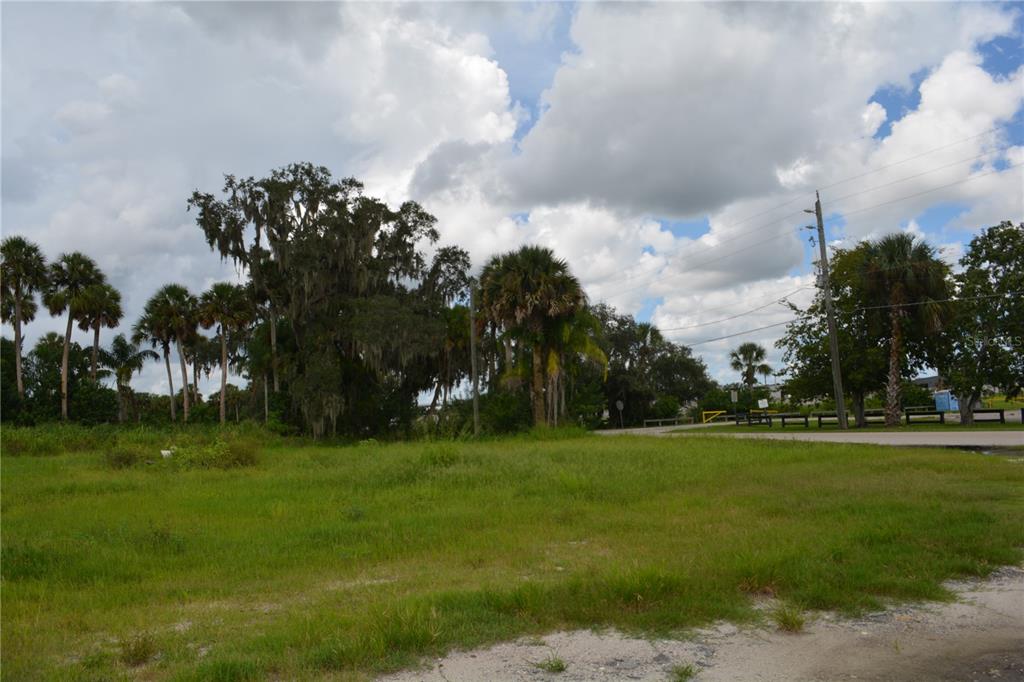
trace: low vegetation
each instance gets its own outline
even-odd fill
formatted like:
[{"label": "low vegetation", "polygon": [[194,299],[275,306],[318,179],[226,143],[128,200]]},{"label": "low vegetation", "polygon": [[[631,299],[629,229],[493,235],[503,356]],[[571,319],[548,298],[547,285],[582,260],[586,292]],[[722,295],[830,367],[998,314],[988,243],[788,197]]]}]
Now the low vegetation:
[{"label": "low vegetation", "polygon": [[564,660],[556,656],[550,656],[550,657],[535,664],[537,668],[547,672],[555,674],[565,672],[567,669],[567,665]]},{"label": "low vegetation", "polygon": [[[668,634],[721,619],[742,622],[758,617],[754,604],[763,594],[808,609],[871,610],[886,601],[946,598],[941,582],[954,576],[984,575],[1000,564],[1019,562],[1024,541],[1024,468],[1000,458],[936,449],[891,449],[816,443],[750,442],[700,437],[673,439],[527,436],[493,441],[301,446],[270,441],[250,466],[232,468],[129,464],[112,469],[108,453],[136,444],[160,448],[174,443],[170,432],[103,436],[87,443],[63,433],[77,451],[31,456],[32,432],[17,432],[22,450],[12,455],[3,429],[3,680],[131,678],[182,680],[356,678],[415,664],[423,656],[566,628],[613,626],[632,632]],[[177,442],[175,456],[191,447],[220,448],[213,433],[204,443]]]},{"label": "low vegetation", "polygon": [[801,610],[797,607],[791,604],[780,604],[771,613],[771,619],[781,631],[792,633],[798,633],[803,630],[805,622],[805,617]]},{"label": "low vegetation", "polygon": [[696,674],[696,668],[691,664],[684,664],[673,667],[672,672],[672,682],[688,682],[693,679]]}]

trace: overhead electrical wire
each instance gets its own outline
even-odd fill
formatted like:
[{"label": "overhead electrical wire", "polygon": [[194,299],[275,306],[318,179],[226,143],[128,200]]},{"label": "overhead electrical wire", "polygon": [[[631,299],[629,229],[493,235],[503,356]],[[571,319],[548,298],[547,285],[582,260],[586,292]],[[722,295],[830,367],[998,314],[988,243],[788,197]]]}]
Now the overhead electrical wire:
[{"label": "overhead electrical wire", "polygon": [[[866,306],[853,309],[853,311],[876,309],[888,309],[940,303],[961,302],[1003,297],[1024,294],[1024,290],[1000,294],[986,295],[980,296],[923,301],[901,304],[891,304],[876,306]],[[713,338],[706,339],[691,343],[684,343],[688,348],[753,333],[767,329],[790,324],[794,322],[799,318],[791,318],[791,319],[776,323]]]},{"label": "overhead electrical wire", "polygon": [[987,135],[1005,127],[1005,124],[1001,124],[974,135],[927,150],[920,153],[873,169],[860,174],[848,177],[818,188],[821,191],[858,179],[931,154]]}]

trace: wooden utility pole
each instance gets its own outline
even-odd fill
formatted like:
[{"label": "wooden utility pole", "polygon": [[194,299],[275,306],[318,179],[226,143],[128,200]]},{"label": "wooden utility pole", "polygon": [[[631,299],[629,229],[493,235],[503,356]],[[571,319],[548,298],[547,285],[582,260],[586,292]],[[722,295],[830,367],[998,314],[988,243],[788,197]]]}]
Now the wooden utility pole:
[{"label": "wooden utility pole", "polygon": [[834,392],[839,428],[845,431],[848,427],[839,356],[837,329],[831,292],[830,281],[830,272],[826,247],[823,216],[820,198],[820,194],[816,191],[816,200],[814,210],[804,209],[808,213],[814,213],[816,217],[818,241],[820,253],[820,286],[823,292],[826,310],[829,338]]},{"label": "wooden utility pole", "polygon": [[470,282],[470,303],[469,308],[470,330],[472,396],[473,410],[474,436],[479,436],[480,427],[479,418],[478,391],[478,370],[476,332],[475,317],[475,299],[476,283],[474,278]]}]

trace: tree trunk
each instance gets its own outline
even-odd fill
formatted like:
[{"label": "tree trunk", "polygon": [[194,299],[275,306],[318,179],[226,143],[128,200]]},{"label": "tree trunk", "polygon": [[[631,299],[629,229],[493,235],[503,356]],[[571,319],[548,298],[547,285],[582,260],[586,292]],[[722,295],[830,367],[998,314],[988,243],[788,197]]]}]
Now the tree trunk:
[{"label": "tree trunk", "polygon": [[532,351],[532,371],[531,394],[532,407],[534,422],[535,426],[546,426],[545,414],[544,383],[543,352],[539,344],[535,344]]},{"label": "tree trunk", "polygon": [[63,349],[61,375],[61,415],[63,422],[68,419],[69,353],[72,330],[73,316],[69,306],[68,319]]},{"label": "tree trunk", "polygon": [[15,339],[15,364],[17,388],[19,399],[23,401],[25,396],[22,369],[22,347],[23,341],[21,331],[21,303],[19,295],[15,295],[15,314],[13,322]]},{"label": "tree trunk", "polygon": [[163,351],[169,386],[170,406],[170,410],[172,422],[176,422],[176,402],[175,393],[173,387],[173,382],[169,356],[169,345],[165,344],[163,347]]},{"label": "tree trunk", "polygon": [[863,392],[854,391],[851,395],[852,399],[852,407],[854,414],[856,428],[862,428],[867,426],[865,415],[865,396]]},{"label": "tree trunk", "polygon": [[188,370],[182,344],[180,338],[177,341],[177,347],[183,381],[183,421],[187,422],[189,418],[190,407],[189,392]]},{"label": "tree trunk", "polygon": [[198,404],[199,400],[198,386],[199,376],[199,366],[198,357],[193,359],[193,378],[192,389],[193,403]]},{"label": "tree trunk", "polygon": [[277,343],[276,320],[276,316],[271,305],[269,315],[271,351],[271,364],[274,392],[276,393],[280,391],[277,356]]},{"label": "tree trunk", "polygon": [[220,422],[223,426],[226,421],[226,397],[227,375],[228,368],[227,363],[227,356],[226,335],[222,324],[221,329],[221,359],[222,371],[220,395]]},{"label": "tree trunk", "polygon": [[267,377],[265,372],[263,378],[264,409],[265,424],[269,422],[269,399],[268,382]]},{"label": "tree trunk", "polygon": [[981,390],[971,392],[964,396],[957,396],[959,403],[958,408],[961,424],[966,425],[974,425],[974,406],[981,396]]},{"label": "tree trunk", "polygon": [[100,333],[100,324],[96,323],[94,326],[94,340],[91,358],[91,377],[94,382],[97,381],[98,365],[98,356]]},{"label": "tree trunk", "polygon": [[118,413],[118,422],[122,424],[125,420],[125,399],[124,395],[125,391],[119,380],[117,382]]},{"label": "tree trunk", "polygon": [[899,312],[894,310],[891,316],[891,335],[889,365],[886,391],[885,426],[899,426],[901,422],[901,378],[900,365],[902,349],[902,333],[901,316]]}]

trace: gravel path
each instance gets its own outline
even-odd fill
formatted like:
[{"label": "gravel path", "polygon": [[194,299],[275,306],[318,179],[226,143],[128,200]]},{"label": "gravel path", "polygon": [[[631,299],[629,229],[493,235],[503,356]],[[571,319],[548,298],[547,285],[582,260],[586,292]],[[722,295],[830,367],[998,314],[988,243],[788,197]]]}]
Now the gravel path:
[{"label": "gravel path", "polygon": [[[900,607],[850,620],[823,613],[813,618],[801,634],[784,634],[769,628],[739,628],[725,623],[698,631],[689,640],[639,639],[612,632],[577,631],[554,633],[539,639],[525,639],[475,651],[459,652],[429,662],[426,668],[382,678],[390,682],[545,681],[672,680],[675,667],[690,665],[698,682],[735,682],[868,680],[877,682],[903,680],[993,680],[1024,682],[1024,569],[1007,566],[984,582],[961,582],[948,585],[960,598],[954,603]],[[540,669],[537,664],[557,658],[566,664],[565,672],[555,673]]]}]

